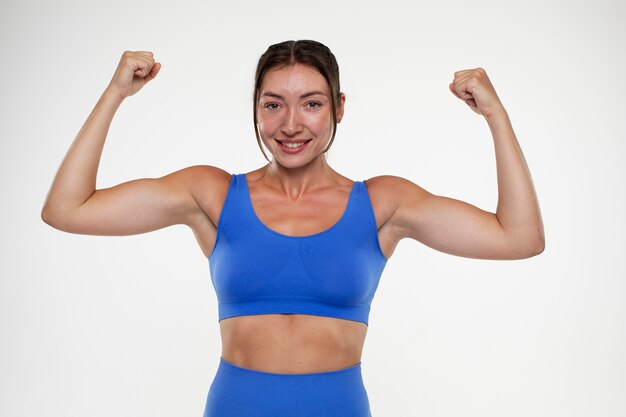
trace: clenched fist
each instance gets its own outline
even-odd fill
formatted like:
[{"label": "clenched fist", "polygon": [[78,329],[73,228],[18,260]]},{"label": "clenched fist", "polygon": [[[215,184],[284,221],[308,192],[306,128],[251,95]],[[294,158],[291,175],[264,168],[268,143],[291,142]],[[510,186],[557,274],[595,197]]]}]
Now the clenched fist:
[{"label": "clenched fist", "polygon": [[497,95],[495,90],[488,77],[484,69],[480,68],[459,71],[454,74],[454,80],[449,86],[452,93],[467,104],[473,111],[488,118],[499,112],[504,111],[504,108]]},{"label": "clenched fist", "polygon": [[113,90],[123,98],[131,96],[137,92],[148,82],[156,77],[161,67],[160,63],[155,62],[152,52],[144,51],[125,51],[122,56],[108,88]]}]

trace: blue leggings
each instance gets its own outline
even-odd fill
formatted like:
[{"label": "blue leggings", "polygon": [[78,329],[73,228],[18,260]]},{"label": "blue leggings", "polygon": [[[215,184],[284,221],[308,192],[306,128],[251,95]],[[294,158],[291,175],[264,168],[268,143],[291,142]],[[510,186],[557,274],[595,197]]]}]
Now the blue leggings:
[{"label": "blue leggings", "polygon": [[351,367],[328,372],[301,374],[280,374],[263,372],[239,367],[220,358],[218,370],[209,390],[204,417],[371,417],[368,398],[362,379],[360,363]]}]

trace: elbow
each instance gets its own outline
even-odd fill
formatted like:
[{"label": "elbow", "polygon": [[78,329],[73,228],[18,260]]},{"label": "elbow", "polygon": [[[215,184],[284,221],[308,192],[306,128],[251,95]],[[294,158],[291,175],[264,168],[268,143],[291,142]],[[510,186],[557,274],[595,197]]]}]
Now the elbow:
[{"label": "elbow", "polygon": [[63,216],[60,215],[59,211],[51,207],[45,203],[41,211],[41,218],[43,222],[56,229],[61,230],[65,230],[63,226]]},{"label": "elbow", "polygon": [[51,226],[56,228],[55,225],[56,223],[55,218],[51,209],[46,205],[44,205],[41,211],[41,218],[43,222]]},{"label": "elbow", "polygon": [[544,223],[540,222],[536,230],[535,235],[533,241],[533,248],[534,250],[532,256],[540,255],[545,249],[546,242],[545,241],[545,234],[543,224]]},{"label": "elbow", "polygon": [[526,227],[521,230],[518,230],[517,233],[511,236],[512,240],[510,241],[513,246],[516,253],[517,254],[516,259],[524,259],[533,257],[539,255],[544,252],[546,243],[543,223],[540,221],[531,227]]},{"label": "elbow", "polygon": [[542,254],[545,249],[545,238],[543,235],[537,239],[534,243],[531,253],[530,257],[536,256]]},{"label": "elbow", "polygon": [[526,239],[524,244],[520,246],[519,256],[518,259],[524,259],[533,257],[541,254],[545,249],[545,237],[542,233],[534,237]]}]

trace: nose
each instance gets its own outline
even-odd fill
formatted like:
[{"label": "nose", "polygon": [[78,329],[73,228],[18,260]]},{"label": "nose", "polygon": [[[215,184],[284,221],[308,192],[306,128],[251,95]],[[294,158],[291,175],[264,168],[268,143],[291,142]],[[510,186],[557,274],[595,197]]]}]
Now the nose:
[{"label": "nose", "polygon": [[291,107],[287,112],[281,129],[284,134],[288,136],[293,136],[301,132],[303,128],[298,110],[296,107]]}]

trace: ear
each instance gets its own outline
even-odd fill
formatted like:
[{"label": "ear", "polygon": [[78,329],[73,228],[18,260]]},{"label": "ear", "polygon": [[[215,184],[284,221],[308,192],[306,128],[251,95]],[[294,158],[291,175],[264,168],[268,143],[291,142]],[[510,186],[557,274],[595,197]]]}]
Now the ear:
[{"label": "ear", "polygon": [[337,102],[336,117],[337,123],[340,123],[344,115],[344,110],[346,97],[344,93],[340,93],[338,104]]}]

